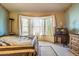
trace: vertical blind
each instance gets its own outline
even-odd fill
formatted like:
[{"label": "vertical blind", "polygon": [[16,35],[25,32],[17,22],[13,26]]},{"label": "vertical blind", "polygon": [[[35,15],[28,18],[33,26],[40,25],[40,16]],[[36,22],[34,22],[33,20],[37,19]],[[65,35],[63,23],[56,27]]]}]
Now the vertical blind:
[{"label": "vertical blind", "polygon": [[52,16],[44,17],[30,17],[24,16],[20,16],[20,34],[21,36],[34,35],[38,34],[39,35],[52,35],[53,28],[55,24],[56,23],[52,21],[55,20]]}]

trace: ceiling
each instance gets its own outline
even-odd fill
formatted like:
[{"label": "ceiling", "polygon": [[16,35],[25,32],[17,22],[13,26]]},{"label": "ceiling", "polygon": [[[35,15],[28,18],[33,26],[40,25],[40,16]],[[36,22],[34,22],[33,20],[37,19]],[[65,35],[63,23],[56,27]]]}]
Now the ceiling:
[{"label": "ceiling", "polygon": [[17,11],[25,12],[23,11],[30,12],[48,12],[59,11],[63,11],[67,9],[71,4],[69,3],[4,3],[0,4],[3,5],[6,9],[10,11],[14,11],[19,12]]}]

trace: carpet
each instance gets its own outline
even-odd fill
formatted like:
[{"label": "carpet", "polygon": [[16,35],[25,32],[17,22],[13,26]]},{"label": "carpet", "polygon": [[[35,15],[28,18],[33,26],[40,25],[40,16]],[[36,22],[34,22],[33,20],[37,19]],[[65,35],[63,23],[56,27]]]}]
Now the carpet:
[{"label": "carpet", "polygon": [[40,51],[39,55],[42,56],[58,56],[58,55],[53,48],[54,47],[48,46],[40,46]]}]

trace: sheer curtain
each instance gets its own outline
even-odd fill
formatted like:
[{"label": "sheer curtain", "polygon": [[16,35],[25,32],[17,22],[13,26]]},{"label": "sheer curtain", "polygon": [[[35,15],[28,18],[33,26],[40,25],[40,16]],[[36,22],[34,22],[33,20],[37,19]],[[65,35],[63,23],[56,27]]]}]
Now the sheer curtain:
[{"label": "sheer curtain", "polygon": [[29,35],[29,21],[27,17],[25,16],[20,16],[20,21],[19,25],[20,31],[20,36],[25,36]]},{"label": "sheer curtain", "polygon": [[48,16],[45,21],[45,34],[48,35],[53,35],[54,34],[54,30],[56,26],[55,17],[56,16]]}]

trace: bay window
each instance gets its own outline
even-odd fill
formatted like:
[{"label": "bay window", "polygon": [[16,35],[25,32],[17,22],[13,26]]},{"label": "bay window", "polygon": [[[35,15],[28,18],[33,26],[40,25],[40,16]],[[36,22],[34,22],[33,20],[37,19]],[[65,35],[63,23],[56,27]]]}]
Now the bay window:
[{"label": "bay window", "polygon": [[43,17],[30,17],[24,16],[20,16],[20,23],[19,21],[20,25],[20,28],[19,26],[20,30],[20,34],[23,36],[32,35],[52,35],[53,26],[56,24],[52,21],[55,19],[51,17],[53,16]]}]

